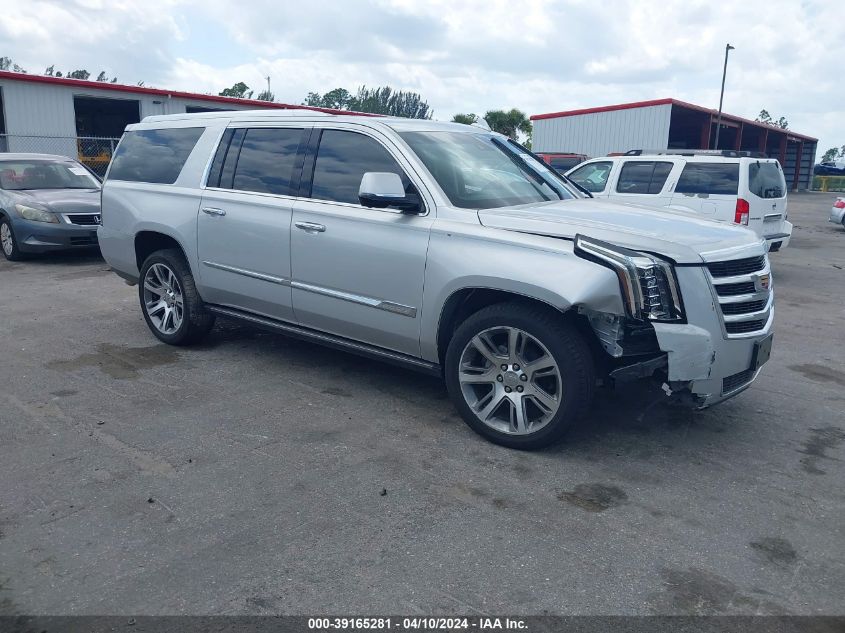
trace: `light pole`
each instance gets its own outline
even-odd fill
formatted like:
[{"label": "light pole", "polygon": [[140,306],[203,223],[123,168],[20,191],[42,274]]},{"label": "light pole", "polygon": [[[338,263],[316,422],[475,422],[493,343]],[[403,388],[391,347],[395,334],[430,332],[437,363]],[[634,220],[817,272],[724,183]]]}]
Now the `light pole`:
[{"label": "light pole", "polygon": [[717,120],[717,127],[715,137],[714,149],[718,149],[720,133],[722,113],[723,101],[727,66],[729,51],[734,49],[734,47],[728,43],[725,49],[725,56],[722,80],[718,115]]}]

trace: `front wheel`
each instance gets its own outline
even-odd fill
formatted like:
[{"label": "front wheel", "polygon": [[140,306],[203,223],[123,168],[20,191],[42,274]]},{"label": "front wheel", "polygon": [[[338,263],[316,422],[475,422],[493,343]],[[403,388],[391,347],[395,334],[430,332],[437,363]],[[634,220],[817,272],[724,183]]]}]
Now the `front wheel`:
[{"label": "front wheel", "polygon": [[491,305],[472,315],[457,329],[448,347],[445,366],[447,388],[453,401],[468,425],[481,435],[498,444],[517,449],[535,449],[547,446],[561,439],[567,429],[589,409],[595,384],[595,371],[591,353],[581,334],[551,308],[510,303]]},{"label": "front wheel", "polygon": [[190,269],[181,252],[174,249],[168,249],[155,252],[146,259],[141,269],[141,282],[139,286],[139,297],[144,318],[153,334],[165,343],[181,346],[198,342],[212,329],[215,320],[214,315],[206,310],[197,290]]},{"label": "front wheel", "polygon": [[10,261],[19,261],[23,259],[23,255],[20,251],[10,221],[4,217],[0,219],[0,246],[6,259]]}]

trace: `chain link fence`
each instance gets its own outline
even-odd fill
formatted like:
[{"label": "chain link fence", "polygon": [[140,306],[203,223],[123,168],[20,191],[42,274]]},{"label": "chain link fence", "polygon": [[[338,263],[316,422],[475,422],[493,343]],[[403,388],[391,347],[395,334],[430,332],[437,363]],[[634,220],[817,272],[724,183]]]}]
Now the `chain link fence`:
[{"label": "chain link fence", "polygon": [[120,138],[96,137],[70,137],[0,134],[0,152],[19,153],[32,153],[51,154],[65,156],[78,160],[100,176],[104,175],[118,142]]}]

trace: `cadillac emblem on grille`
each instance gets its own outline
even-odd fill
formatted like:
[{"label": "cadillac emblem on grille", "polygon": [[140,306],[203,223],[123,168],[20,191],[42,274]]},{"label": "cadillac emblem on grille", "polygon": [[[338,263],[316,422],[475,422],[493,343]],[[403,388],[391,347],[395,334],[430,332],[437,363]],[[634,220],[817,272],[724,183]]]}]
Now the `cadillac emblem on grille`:
[{"label": "cadillac emblem on grille", "polygon": [[761,275],[755,275],[755,285],[759,291],[768,290],[770,286],[770,274],[763,274]]}]

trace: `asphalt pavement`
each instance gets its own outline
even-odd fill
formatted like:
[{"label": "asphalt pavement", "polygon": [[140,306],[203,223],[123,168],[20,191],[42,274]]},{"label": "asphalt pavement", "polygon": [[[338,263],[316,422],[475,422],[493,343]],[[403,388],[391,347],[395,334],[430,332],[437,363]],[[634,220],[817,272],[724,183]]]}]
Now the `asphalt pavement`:
[{"label": "asphalt pavement", "polygon": [[160,343],[146,330],[134,288],[127,286],[95,255],[50,257],[0,264],[0,614],[479,614],[845,614],[845,230],[826,221],[835,194],[803,194],[790,197],[790,218],[796,225],[791,247],[772,256],[776,299],[775,345],[771,360],[750,390],[719,406],[698,412],[668,407],[650,391],[633,386],[620,393],[600,392],[592,415],[556,448],[538,453],[515,452],[487,443],[463,425],[437,379],[221,320],[205,344],[180,350]]}]

